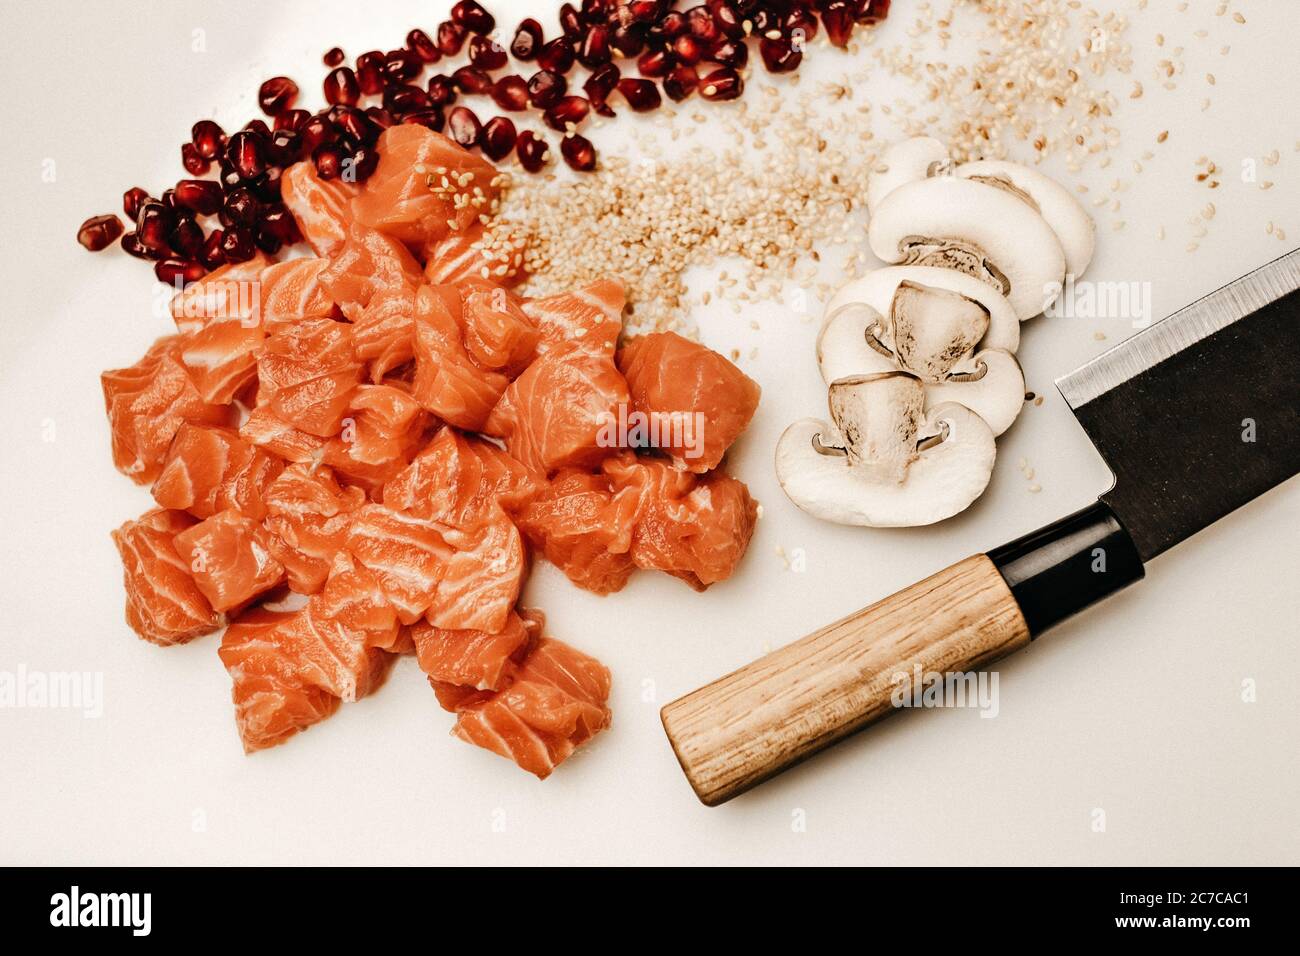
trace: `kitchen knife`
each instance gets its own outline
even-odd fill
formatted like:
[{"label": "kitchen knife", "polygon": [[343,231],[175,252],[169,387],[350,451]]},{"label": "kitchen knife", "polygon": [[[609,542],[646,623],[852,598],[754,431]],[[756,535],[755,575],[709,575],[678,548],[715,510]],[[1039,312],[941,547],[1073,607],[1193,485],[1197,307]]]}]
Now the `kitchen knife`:
[{"label": "kitchen knife", "polygon": [[1300,471],[1300,250],[1296,250],[1231,283],[1129,338],[1057,382],[1058,388],[1114,474],[1114,484],[1094,505],[987,553],[971,557],[666,705],[660,713],[667,735],[693,789],[706,805],[720,804],[896,709],[891,701],[899,674],[973,671],[1024,646],[1051,626],[1144,577],[1144,563]]}]

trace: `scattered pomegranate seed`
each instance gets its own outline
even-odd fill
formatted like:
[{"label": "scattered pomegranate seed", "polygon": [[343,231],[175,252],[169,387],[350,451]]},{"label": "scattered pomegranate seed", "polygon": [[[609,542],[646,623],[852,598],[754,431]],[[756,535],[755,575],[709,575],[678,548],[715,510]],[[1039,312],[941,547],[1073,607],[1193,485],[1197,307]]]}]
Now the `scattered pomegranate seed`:
[{"label": "scattered pomegranate seed", "polygon": [[374,172],[377,167],[379,159],[378,153],[372,148],[362,145],[343,161],[342,178],[347,182],[361,183],[367,180]]},{"label": "scattered pomegranate seed", "polygon": [[567,81],[563,75],[547,70],[540,70],[529,79],[527,86],[531,105],[536,108],[545,109],[555,104],[567,91]]},{"label": "scattered pomegranate seed", "polygon": [[517,28],[510,47],[511,54],[517,59],[524,61],[532,60],[537,54],[543,45],[543,33],[541,25],[537,20],[529,18],[522,21]]},{"label": "scattered pomegranate seed", "polygon": [[694,66],[682,65],[675,68],[663,81],[664,92],[673,100],[677,102],[683,101],[693,94],[699,85],[699,76]]},{"label": "scattered pomegranate seed", "polygon": [[259,88],[258,101],[263,112],[270,116],[275,116],[292,107],[299,93],[299,89],[296,83],[287,77],[277,76],[263,82]]},{"label": "scattered pomegranate seed", "polygon": [[174,199],[176,204],[201,215],[213,215],[221,208],[223,193],[219,183],[209,180],[188,179],[179,181],[174,190]]},{"label": "scattered pomegranate seed", "polygon": [[242,262],[252,258],[255,252],[252,230],[246,227],[232,227],[224,230],[221,242],[221,250],[226,262]]},{"label": "scattered pomegranate seed", "polygon": [[590,103],[584,98],[579,96],[571,95],[562,98],[554,105],[545,111],[544,116],[545,122],[554,129],[565,132],[571,122],[575,126],[582,123],[588,116],[590,109]]},{"label": "scattered pomegranate seed", "polygon": [[395,49],[385,54],[382,70],[384,78],[390,82],[399,83],[407,81],[418,75],[422,69],[422,63],[419,57],[411,51],[406,49]]},{"label": "scattered pomegranate seed", "polygon": [[344,51],[338,47],[333,47],[324,54],[323,59],[324,66],[333,67],[340,65],[344,61],[345,57]]},{"label": "scattered pomegranate seed", "polygon": [[110,245],[122,235],[124,227],[120,219],[114,213],[88,218],[79,228],[77,236],[78,241],[83,247],[92,252],[99,251]]},{"label": "scattered pomegranate seed", "polygon": [[213,269],[225,263],[225,258],[221,248],[224,237],[224,230],[219,228],[212,231],[207,238],[200,253],[199,260],[209,269]]},{"label": "scattered pomegranate seed", "polygon": [[427,85],[427,91],[433,105],[438,106],[448,105],[456,100],[457,94],[453,78],[443,74],[438,74],[430,78]]},{"label": "scattered pomegranate seed", "polygon": [[282,166],[291,164],[296,161],[301,153],[301,137],[295,130],[281,130],[274,131],[269,141],[268,154],[272,163]]},{"label": "scattered pomegranate seed", "polygon": [[262,136],[269,136],[271,129],[262,119],[253,119],[243,126],[243,130],[258,134]]},{"label": "scattered pomegranate seed", "polygon": [[589,140],[577,134],[571,134],[563,138],[561,145],[561,152],[565,160],[571,168],[580,171],[590,171],[596,167],[596,150]]},{"label": "scattered pomegranate seed", "polygon": [[541,68],[560,74],[567,74],[574,64],[576,58],[573,47],[567,39],[561,37],[550,41],[543,46],[538,56],[538,64]]},{"label": "scattered pomegranate seed", "polygon": [[169,236],[169,246],[182,257],[188,259],[195,259],[201,252],[205,237],[202,229],[192,215],[179,216]]},{"label": "scattered pomegranate seed", "polygon": [[516,146],[516,153],[519,158],[521,166],[528,172],[536,173],[543,168],[549,156],[547,142],[530,130],[525,130],[519,134]]},{"label": "scattered pomegranate seed", "polygon": [[360,56],[357,61],[356,72],[357,82],[361,92],[366,95],[373,95],[382,93],[385,85],[385,56],[378,51],[368,51]]},{"label": "scattered pomegranate seed", "polygon": [[258,222],[259,232],[264,232],[276,238],[283,244],[290,245],[300,240],[300,234],[294,219],[286,207],[280,204],[265,209],[260,216]]},{"label": "scattered pomegranate seed", "polygon": [[674,62],[670,54],[663,50],[652,50],[641,56],[638,61],[638,70],[643,76],[656,78],[666,76],[674,66]]},{"label": "scattered pomegranate seed", "polygon": [[232,136],[227,144],[226,157],[231,166],[245,179],[253,179],[267,168],[264,145],[266,140],[260,133],[250,130],[242,130]]},{"label": "scattered pomegranate seed", "polygon": [[760,40],[759,48],[762,59],[767,70],[772,73],[784,73],[793,71],[797,69],[802,59],[802,52],[793,48],[789,39],[782,37],[774,39],[765,37]]},{"label": "scattered pomegranate seed", "polygon": [[688,31],[688,24],[684,14],[676,11],[669,11],[658,22],[650,27],[650,34],[672,39]]},{"label": "scattered pomegranate seed", "polygon": [[141,206],[136,222],[136,234],[141,246],[156,252],[169,252],[168,235],[174,222],[172,211],[160,201],[150,200]]},{"label": "scattered pomegranate seed", "polygon": [[226,137],[221,127],[212,120],[201,120],[192,126],[191,140],[200,156],[209,160],[217,158],[224,148],[226,143]]},{"label": "scattered pomegranate seed", "polygon": [[429,64],[438,62],[441,58],[441,52],[431,38],[422,30],[417,28],[409,31],[406,37],[406,46],[419,57],[422,62]]},{"label": "scattered pomegranate seed", "polygon": [[508,118],[499,116],[490,119],[483,129],[481,139],[481,149],[487,156],[495,161],[499,161],[505,158],[514,149],[517,139],[516,125]]},{"label": "scattered pomegranate seed", "polygon": [[336,135],[336,131],[330,121],[323,115],[312,116],[300,129],[301,149],[304,155],[311,155],[318,146],[332,141]]},{"label": "scattered pomegranate seed", "polygon": [[326,102],[333,104],[355,105],[359,99],[361,93],[356,74],[351,68],[344,66],[336,68],[327,75],[323,85],[323,91]]},{"label": "scattered pomegranate seed", "polygon": [[343,156],[341,150],[335,145],[331,143],[324,143],[316,148],[312,154],[312,159],[321,178],[327,180],[336,178],[341,174]]},{"label": "scattered pomegranate seed", "polygon": [[679,62],[691,65],[698,64],[705,54],[705,44],[690,33],[684,33],[673,40],[672,50],[673,54]]},{"label": "scattered pomegranate seed", "polygon": [[707,5],[716,26],[721,33],[734,39],[738,39],[744,36],[743,19],[738,11],[737,6],[727,0],[709,0]]},{"label": "scattered pomegranate seed", "polygon": [[253,225],[256,221],[261,208],[257,199],[247,187],[239,187],[226,194],[225,198],[219,213],[221,222],[226,226],[237,225]]},{"label": "scattered pomegranate seed", "polygon": [[444,56],[454,56],[460,52],[466,38],[468,31],[460,25],[449,21],[445,21],[439,24],[436,33],[438,47]]},{"label": "scattered pomegranate seed", "polygon": [[857,21],[862,24],[873,25],[883,20],[888,16],[891,0],[867,0],[857,15]]},{"label": "scattered pomegranate seed", "polygon": [[711,61],[738,69],[742,68],[747,64],[749,48],[745,43],[740,41],[725,40],[715,46],[707,56]]},{"label": "scattered pomegranate seed", "polygon": [[445,126],[445,118],[443,112],[439,109],[429,109],[406,114],[400,121],[405,124],[415,124],[424,126],[436,132],[441,132]]},{"label": "scattered pomegranate seed", "polygon": [[627,26],[619,25],[610,33],[609,44],[614,53],[623,58],[632,58],[637,56],[644,50],[646,43],[644,29],[636,25]]},{"label": "scattered pomegranate seed", "polygon": [[666,10],[666,0],[632,0],[627,6],[628,15],[633,22],[644,24],[648,24],[658,20],[663,16]]},{"label": "scattered pomegranate seed", "polygon": [[617,88],[634,111],[641,112],[653,110],[659,107],[662,101],[658,87],[652,80],[632,78],[619,80]]},{"label": "scattered pomegranate seed", "polygon": [[494,70],[502,68],[507,63],[507,55],[506,50],[489,37],[478,35],[471,37],[468,46],[468,55],[472,65],[484,70]]},{"label": "scattered pomegranate seed", "polygon": [[478,144],[482,131],[482,126],[476,115],[468,107],[459,106],[453,108],[447,118],[447,133],[455,142],[467,148],[471,148]]},{"label": "scattered pomegranate seed", "polygon": [[453,72],[451,79],[457,90],[464,93],[473,94],[489,94],[494,84],[490,75],[484,71],[471,66],[464,66]]},{"label": "scattered pomegranate seed", "polygon": [[570,3],[563,3],[557,16],[563,35],[569,39],[578,40],[584,32],[584,25],[578,10]]},{"label": "scattered pomegranate seed", "polygon": [[390,128],[395,122],[394,118],[388,110],[378,106],[366,107],[365,113],[366,117],[380,130]]},{"label": "scattered pomegranate seed", "polygon": [[620,78],[620,70],[610,62],[592,72],[584,84],[583,88],[592,107],[597,113],[603,116],[615,116],[614,112],[607,104],[608,97],[617,86]]},{"label": "scattered pomegranate seed", "polygon": [[854,15],[848,3],[843,0],[832,0],[821,9],[821,17],[822,23],[832,44],[841,48],[846,48],[852,33],[855,23]]},{"label": "scattered pomegranate seed", "polygon": [[606,27],[598,25],[590,28],[582,39],[576,52],[577,60],[591,70],[609,62],[612,56],[609,41],[609,32]]},{"label": "scattered pomegranate seed", "polygon": [[192,142],[182,143],[181,149],[182,165],[191,175],[200,176],[206,174],[210,168],[210,161],[199,154]]},{"label": "scattered pomegranate seed", "polygon": [[132,187],[124,192],[123,199],[123,210],[130,221],[135,222],[142,205],[151,199],[147,191],[140,187]]},{"label": "scattered pomegranate seed", "polygon": [[782,32],[789,36],[796,49],[806,48],[816,36],[818,31],[818,20],[813,14],[806,10],[795,8],[789,12],[782,23]]},{"label": "scattered pomegranate seed", "polygon": [[713,15],[707,6],[699,5],[686,11],[687,28],[694,37],[706,44],[710,44],[718,40],[722,33],[715,21]]},{"label": "scattered pomegranate seed", "polygon": [[203,278],[207,271],[201,262],[175,258],[168,258],[158,261],[155,265],[154,272],[158,280],[166,284],[182,287]]},{"label": "scattered pomegranate seed", "polygon": [[493,87],[492,94],[493,99],[502,109],[514,111],[521,111],[527,108],[529,100],[529,90],[527,82],[516,74],[497,79]]},{"label": "scattered pomegranate seed", "polygon": [[121,237],[121,245],[124,251],[136,258],[151,260],[157,260],[164,257],[165,253],[152,250],[140,242],[138,235],[134,232],[128,232]]},{"label": "scattered pomegranate seed", "polygon": [[707,74],[701,81],[700,94],[708,100],[721,101],[733,100],[739,97],[743,92],[744,85],[743,80],[735,70],[729,67],[720,67]]},{"label": "scattered pomegranate seed", "polygon": [[452,7],[451,14],[453,22],[474,33],[482,35],[490,34],[495,27],[495,18],[482,6],[473,0],[461,0]]},{"label": "scattered pomegranate seed", "polygon": [[288,130],[299,131],[311,115],[306,109],[290,109],[276,116],[272,131]]}]

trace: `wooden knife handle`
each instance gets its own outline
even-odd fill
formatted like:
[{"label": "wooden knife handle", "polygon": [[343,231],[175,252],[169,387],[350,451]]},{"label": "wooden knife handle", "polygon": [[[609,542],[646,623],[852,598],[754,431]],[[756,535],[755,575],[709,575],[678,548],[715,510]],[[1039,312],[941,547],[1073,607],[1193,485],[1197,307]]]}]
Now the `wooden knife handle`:
[{"label": "wooden knife handle", "polygon": [[977,554],[772,653],[662,708],[663,725],[689,782],[702,802],[713,807],[752,787],[854,731],[893,712],[898,673],[964,671],[975,670],[1029,643],[1031,633],[1007,583],[989,557]]}]

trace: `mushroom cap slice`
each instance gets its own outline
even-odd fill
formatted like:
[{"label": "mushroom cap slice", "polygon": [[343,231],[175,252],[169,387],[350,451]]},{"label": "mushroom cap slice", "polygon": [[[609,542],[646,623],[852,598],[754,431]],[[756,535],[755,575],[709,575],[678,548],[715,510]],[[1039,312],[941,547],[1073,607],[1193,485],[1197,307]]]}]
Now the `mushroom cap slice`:
[{"label": "mushroom cap slice", "polygon": [[869,213],[873,214],[881,201],[893,190],[906,183],[925,178],[931,174],[936,164],[946,163],[949,159],[948,149],[938,140],[927,136],[918,136],[894,143],[887,147],[871,170],[867,185],[866,201]]},{"label": "mushroom cap slice", "polygon": [[958,402],[981,417],[995,436],[1002,435],[1017,418],[1024,405],[1025,387],[1023,372],[1015,356],[1003,350],[984,350],[960,362],[943,382],[925,385],[927,407],[949,402]]},{"label": "mushroom cap slice", "polygon": [[1003,188],[1010,187],[1014,194],[1018,193],[1029,200],[1055,232],[1065,255],[1067,273],[1079,278],[1086,271],[1095,250],[1095,222],[1071,192],[1055,180],[1039,171],[1021,164],[997,160],[980,160],[959,165],[955,170],[956,176]]},{"label": "mushroom cap slice", "polygon": [[847,302],[828,315],[817,340],[817,356],[823,379],[828,386],[836,380],[852,376],[896,371],[899,367],[891,352],[885,354],[873,347],[868,338],[873,329],[885,329],[886,322],[877,311],[863,302]]},{"label": "mushroom cap slice", "polygon": [[989,313],[978,301],[951,291],[905,280],[899,284],[892,301],[889,327],[893,338],[893,348],[901,366],[929,382],[940,382],[956,364],[971,353],[984,337],[990,325]]},{"label": "mushroom cap slice", "polygon": [[882,201],[869,223],[868,238],[873,253],[886,262],[926,265],[942,264],[975,276],[1004,292],[1021,322],[1042,312],[1061,288],[1065,273],[1065,255],[1053,229],[1032,207],[1009,192],[969,179],[941,176],[906,183],[891,191]]},{"label": "mushroom cap slice", "polygon": [[917,434],[924,416],[925,390],[920,380],[909,372],[893,370],[876,374],[850,376],[831,383],[828,392],[828,405],[837,434],[842,440],[848,462],[854,469],[876,481],[901,483],[906,479],[909,467],[917,458]]},{"label": "mushroom cap slice", "polygon": [[[932,266],[884,266],[846,284],[829,301],[826,311],[827,316],[819,341],[819,358],[823,347],[823,341],[832,335],[829,328],[839,321],[849,321],[840,310],[850,303],[861,303],[878,313],[887,332],[888,323],[882,318],[890,315],[895,294],[900,284],[906,281],[933,288],[947,290],[977,301],[989,315],[989,328],[978,345],[982,348],[1002,349],[1013,353],[1017,351],[1020,340],[1020,321],[1008,300],[988,284],[956,270]],[[826,377],[828,383],[840,375]]]},{"label": "mushroom cap slice", "polygon": [[996,453],[993,433],[979,416],[957,403],[943,403],[926,414],[921,436],[944,435],[943,440],[920,452],[902,484],[874,481],[851,464],[846,456],[818,452],[813,440],[833,433],[827,423],[809,418],[792,424],[782,435],[776,450],[776,474],[786,494],[801,509],[818,518],[842,524],[881,527],[905,527],[931,524],[960,513],[983,493],[990,478]]}]

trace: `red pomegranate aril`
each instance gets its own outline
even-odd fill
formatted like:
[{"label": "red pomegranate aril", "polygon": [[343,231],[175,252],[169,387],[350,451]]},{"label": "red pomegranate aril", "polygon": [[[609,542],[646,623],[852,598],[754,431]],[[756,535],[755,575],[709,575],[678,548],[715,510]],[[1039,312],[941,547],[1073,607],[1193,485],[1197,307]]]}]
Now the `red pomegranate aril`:
[{"label": "red pomegranate aril", "polygon": [[792,47],[790,40],[784,37],[774,39],[765,37],[760,40],[759,48],[762,59],[767,70],[772,73],[784,73],[793,71],[798,68],[802,58],[802,53]]},{"label": "red pomegranate aril", "polygon": [[[378,137],[379,129],[373,125],[362,110],[354,107],[338,108],[338,112],[333,119],[333,123],[338,130],[361,144],[372,144]],[[421,89],[422,102],[427,102],[427,96]]]},{"label": "red pomegranate aril", "polygon": [[311,155],[319,145],[333,141],[337,135],[337,130],[325,115],[319,114],[312,117],[305,123],[300,131],[301,149],[304,155]]},{"label": "red pomegranate aril", "polygon": [[225,258],[222,248],[224,229],[216,229],[210,233],[204,243],[199,259],[207,268],[213,269],[225,263]]},{"label": "red pomegranate aril", "polygon": [[591,25],[598,24],[603,24],[617,16],[616,6],[619,0],[582,0],[580,7],[580,15],[584,23]]},{"label": "red pomegranate aril", "polygon": [[441,109],[420,110],[405,114],[399,122],[406,124],[421,125],[436,132],[442,132],[445,126],[445,117]]},{"label": "red pomegranate aril", "polygon": [[668,76],[663,79],[664,92],[673,100],[677,102],[683,101],[692,95],[699,85],[699,76],[695,67],[687,65],[679,65],[670,72]]},{"label": "red pomegranate aril", "polygon": [[339,65],[344,62],[345,56],[344,51],[338,47],[333,47],[325,53],[323,57],[323,64],[329,67],[334,67]]},{"label": "red pomegranate aril", "polygon": [[254,224],[262,206],[248,187],[239,187],[226,194],[225,198],[220,211],[220,218],[224,226]]},{"label": "red pomegranate aril", "polygon": [[620,78],[620,70],[612,64],[606,64],[591,73],[585,82],[583,89],[593,109],[602,116],[614,116],[614,111],[606,105],[609,96],[617,86]]},{"label": "red pomegranate aril", "polygon": [[782,32],[791,38],[792,45],[801,52],[815,39],[819,28],[817,18],[807,10],[797,8],[792,10],[784,19]]},{"label": "red pomegranate aril", "polygon": [[644,28],[637,25],[625,26],[614,27],[609,39],[609,44],[612,50],[621,58],[634,58],[642,53],[646,44]]},{"label": "red pomegranate aril", "polygon": [[561,152],[565,160],[570,167],[578,171],[590,171],[596,167],[596,151],[591,142],[584,137],[574,134],[565,136],[561,144]]},{"label": "red pomegranate aril", "polygon": [[280,204],[264,208],[258,219],[258,231],[274,236],[283,244],[292,244],[300,240],[300,236],[296,222],[286,207]]},{"label": "red pomegranate aril", "polygon": [[241,130],[251,132],[263,137],[269,137],[271,130],[269,126],[261,119],[252,119]]},{"label": "red pomegranate aril", "polygon": [[242,262],[252,258],[255,251],[253,235],[251,229],[244,227],[225,228],[221,244],[221,251],[227,262]]},{"label": "red pomegranate aril", "polygon": [[574,64],[576,58],[573,47],[568,39],[561,37],[550,41],[543,46],[538,56],[538,64],[541,68],[560,74],[567,74]]},{"label": "red pomegranate aril", "polygon": [[422,69],[421,59],[411,51],[406,49],[396,49],[388,52],[385,56],[383,64],[383,75],[388,82],[401,83],[410,80],[419,74]]},{"label": "red pomegranate aril", "polygon": [[356,74],[350,67],[342,66],[331,71],[324,80],[323,87],[324,96],[327,103],[334,104],[355,105],[360,97],[361,93]]},{"label": "red pomegranate aril", "polygon": [[748,45],[742,41],[725,40],[715,46],[707,55],[708,60],[738,69],[744,67],[748,61]]},{"label": "red pomegranate aril", "polygon": [[201,157],[211,160],[216,158],[220,155],[226,144],[226,137],[221,127],[212,120],[201,120],[192,127],[191,141]]},{"label": "red pomegranate aril", "polygon": [[292,79],[282,76],[277,76],[263,82],[259,88],[258,101],[263,112],[270,116],[275,116],[292,107],[299,93],[298,85]]},{"label": "red pomegranate aril", "polygon": [[231,137],[227,145],[226,156],[231,166],[245,179],[252,179],[264,171],[267,166],[265,151],[265,139],[260,133],[249,130],[242,130]]},{"label": "red pomegranate aril", "polygon": [[123,210],[130,221],[134,222],[138,216],[139,211],[143,204],[152,198],[147,191],[140,187],[132,187],[124,192],[123,199]]},{"label": "red pomegranate aril", "polygon": [[255,179],[248,182],[247,187],[251,189],[257,199],[262,202],[267,203],[279,202],[281,198],[281,179],[282,171],[280,167],[272,167],[263,174]]},{"label": "red pomegranate aril", "polygon": [[874,25],[887,18],[892,0],[859,0],[859,8],[856,15],[857,22],[868,25]]},{"label": "red pomegranate aril", "polygon": [[536,56],[543,45],[543,29],[537,20],[529,18],[522,21],[517,28],[510,47],[511,54],[517,59],[524,61],[532,60]]},{"label": "red pomegranate aril", "polygon": [[666,14],[656,23],[650,27],[650,34],[672,39],[687,32],[689,28],[685,15],[677,11],[671,11]]},{"label": "red pomegranate aril", "polygon": [[223,192],[219,183],[209,180],[188,179],[179,181],[174,188],[174,198],[177,205],[201,215],[213,215],[220,209],[222,204]]},{"label": "red pomegranate aril", "polygon": [[662,100],[658,87],[652,80],[631,78],[619,80],[617,88],[634,111],[644,112],[656,109],[661,105]]},{"label": "red pomegranate aril", "polygon": [[582,38],[576,53],[578,61],[584,66],[593,70],[600,66],[609,62],[611,58],[611,51],[609,43],[609,31],[607,27],[600,25],[590,27]]},{"label": "red pomegranate aril", "polygon": [[277,130],[272,134],[268,150],[268,155],[273,163],[281,166],[290,165],[298,159],[301,153],[301,136],[294,130]]},{"label": "red pomegranate aril", "polygon": [[665,14],[667,5],[664,0],[632,0],[626,7],[630,19],[636,23],[647,24],[657,21]]},{"label": "red pomegranate aril", "polygon": [[734,39],[741,39],[744,35],[743,19],[738,9],[738,5],[726,0],[708,0],[707,6],[715,24],[722,33]]},{"label": "red pomegranate aril", "polygon": [[389,111],[379,106],[372,106],[366,108],[364,112],[368,120],[380,130],[387,129],[395,124],[395,119]]},{"label": "red pomegranate aril", "polygon": [[122,235],[124,227],[120,219],[114,213],[90,218],[83,222],[77,233],[77,240],[86,249],[93,252],[99,251],[110,245]]},{"label": "red pomegranate aril", "polygon": [[169,245],[182,257],[188,259],[194,259],[200,256],[205,237],[202,229],[192,216],[179,217],[169,236]]},{"label": "red pomegranate aril", "polygon": [[455,142],[467,148],[471,148],[478,144],[482,131],[482,126],[476,115],[468,107],[459,106],[453,108],[447,116],[447,133]]},{"label": "red pomegranate aril", "polygon": [[535,173],[541,170],[548,160],[548,145],[545,140],[538,136],[532,130],[526,130],[519,134],[516,145],[516,153],[522,166],[526,171]]},{"label": "red pomegranate aril", "polygon": [[571,95],[562,98],[554,105],[544,112],[544,121],[551,127],[562,132],[567,130],[568,124],[579,125],[587,118],[590,110],[590,103],[583,97]]},{"label": "red pomegranate aril", "polygon": [[276,116],[273,126],[273,132],[284,130],[299,131],[312,114],[308,111],[303,109],[290,109]]},{"label": "red pomegranate aril", "polygon": [[463,26],[449,21],[445,21],[439,24],[436,34],[437,45],[444,56],[454,56],[460,52],[468,32]]},{"label": "red pomegranate aril", "polygon": [[643,76],[655,78],[666,76],[670,72],[674,65],[673,57],[668,52],[661,50],[652,50],[642,55],[638,60],[638,70]]},{"label": "red pomegranate aril", "polygon": [[703,57],[705,50],[704,44],[690,33],[679,35],[673,42],[672,51],[676,59],[680,62],[692,65],[697,64]]},{"label": "red pomegranate aril", "polygon": [[527,86],[530,102],[533,107],[540,109],[545,109],[555,104],[567,91],[567,80],[563,75],[547,70],[540,70],[529,79]]},{"label": "red pomegranate aril", "polygon": [[735,100],[743,93],[744,82],[740,75],[733,69],[729,67],[719,67],[702,78],[700,88],[700,93],[704,98],[715,101]]},{"label": "red pomegranate aril", "polygon": [[707,6],[701,5],[686,10],[687,27],[690,33],[705,44],[711,43],[719,39],[721,32],[714,20],[713,16]]},{"label": "red pomegranate aril", "polygon": [[324,143],[315,149],[311,156],[320,178],[328,180],[337,178],[342,172],[343,151],[336,145],[331,143]]},{"label": "red pomegranate aril", "polygon": [[361,93],[365,95],[374,95],[382,93],[386,84],[385,71],[386,60],[384,55],[378,51],[369,51],[360,56],[357,61],[356,72],[357,83]]},{"label": "red pomegranate aril", "polygon": [[406,45],[412,51],[426,64],[437,63],[441,58],[441,52],[432,39],[422,30],[417,28],[409,31],[406,37]]},{"label": "red pomegranate aril", "polygon": [[578,10],[570,3],[563,3],[559,11],[558,19],[563,35],[572,40],[577,40],[582,37],[584,30],[584,24]]},{"label": "red pomegranate aril", "polygon": [[341,177],[345,182],[356,183],[365,182],[374,172],[377,167],[379,159],[378,153],[370,146],[362,145],[355,149],[352,154],[344,159]]},{"label": "red pomegranate aril", "polygon": [[154,251],[169,251],[168,235],[174,223],[174,214],[162,201],[151,200],[141,206],[136,222],[136,234],[142,246]]},{"label": "red pomegranate aril", "polygon": [[499,161],[505,158],[514,148],[517,138],[517,133],[515,125],[509,118],[499,116],[491,119],[484,126],[481,137],[481,148],[484,154],[495,161]]},{"label": "red pomegranate aril", "polygon": [[431,103],[436,106],[442,106],[449,105],[457,99],[457,93],[453,78],[442,73],[429,78],[427,89]]},{"label": "red pomegranate aril", "polygon": [[155,265],[154,270],[156,278],[163,283],[181,288],[202,278],[206,274],[207,270],[201,262],[172,257],[160,260]]},{"label": "red pomegranate aril", "polygon": [[124,251],[136,258],[156,261],[163,258],[167,255],[167,250],[155,250],[146,246],[141,242],[137,233],[133,232],[128,232],[121,237],[121,245]]},{"label": "red pomegranate aril", "polygon": [[513,111],[521,111],[527,108],[529,100],[529,91],[527,82],[521,77],[514,75],[510,75],[497,80],[493,87],[492,96],[494,101],[503,109]]},{"label": "red pomegranate aril", "polygon": [[473,0],[461,0],[452,7],[451,15],[453,22],[476,34],[490,34],[495,27],[495,19],[483,6]]},{"label": "red pomegranate aril", "polygon": [[453,83],[459,91],[470,94],[486,94],[490,92],[494,84],[489,74],[482,70],[471,66],[465,66],[456,70],[451,77]]},{"label": "red pomegranate aril", "polygon": [[846,48],[850,39],[855,23],[854,14],[848,3],[843,0],[832,0],[821,10],[821,21],[832,44],[841,48]]},{"label": "red pomegranate aril", "polygon": [[198,176],[206,174],[210,168],[211,162],[199,154],[193,143],[182,143],[181,149],[182,165],[191,175]]},{"label": "red pomegranate aril", "polygon": [[507,61],[507,55],[506,50],[490,37],[475,35],[470,38],[468,46],[468,56],[470,61],[474,66],[484,70],[495,70],[504,67]]},{"label": "red pomegranate aril", "polygon": [[395,115],[399,116],[407,113],[429,109],[433,105],[427,92],[419,87],[413,85],[389,86],[383,93],[383,106]]}]

